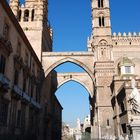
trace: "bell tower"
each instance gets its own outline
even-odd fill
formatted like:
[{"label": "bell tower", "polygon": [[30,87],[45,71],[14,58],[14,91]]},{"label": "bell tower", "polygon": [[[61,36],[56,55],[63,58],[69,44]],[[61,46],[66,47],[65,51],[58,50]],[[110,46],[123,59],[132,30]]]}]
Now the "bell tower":
[{"label": "bell tower", "polygon": [[[111,54],[112,42],[111,36],[112,36],[110,16],[110,11],[109,0],[93,0],[91,1],[92,13],[92,33],[91,37],[89,41],[89,51],[94,51],[96,58],[96,60],[102,61],[103,60],[111,60],[112,58]],[[90,45],[91,43],[91,47]]]},{"label": "bell tower", "polygon": [[[17,18],[28,39],[34,50],[40,61],[42,61],[42,52],[51,51],[52,51],[52,31],[49,25],[48,24],[48,0],[25,0],[25,3],[20,5],[17,5],[18,1],[17,3],[18,0],[11,0],[10,2],[10,6],[13,12]],[[15,5],[19,8],[16,8],[12,5]]]},{"label": "bell tower", "polygon": [[112,119],[113,121],[111,114],[113,114],[113,112],[111,104],[111,89],[110,87],[113,75],[114,75],[114,64],[112,52],[113,45],[112,44],[112,33],[111,29],[110,12],[109,0],[91,0],[92,14],[92,34],[89,40],[88,45],[88,51],[92,51],[94,54],[94,61],[95,59],[94,66],[94,74],[93,74],[95,78],[95,88],[94,103],[93,102],[94,110],[93,124],[93,133],[94,131],[93,138],[96,139],[102,139],[108,135],[109,136],[113,135],[114,131],[113,132],[114,126]]}]

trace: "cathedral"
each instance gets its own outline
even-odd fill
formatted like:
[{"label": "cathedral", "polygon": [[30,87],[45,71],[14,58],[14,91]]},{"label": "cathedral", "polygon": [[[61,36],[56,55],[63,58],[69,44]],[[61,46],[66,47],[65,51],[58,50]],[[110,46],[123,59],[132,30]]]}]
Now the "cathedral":
[{"label": "cathedral", "polygon": [[[73,80],[77,81],[86,87],[87,91],[89,92],[90,110],[91,136],[91,140],[98,139],[117,140],[122,139],[126,140],[131,139],[136,140],[140,140],[140,62],[140,33],[112,33],[112,28],[110,14],[110,9],[109,0],[91,0],[92,30],[91,36],[88,39],[87,48],[87,52],[70,52],[60,53],[52,52],[52,47],[53,37],[52,30],[48,22],[48,0],[25,0],[25,4],[20,4],[20,0],[10,0],[9,5],[6,0],[1,0],[0,3],[0,139],[3,140],[29,140],[61,140],[62,108],[54,93],[61,85],[68,81]],[[60,74],[53,70],[54,68],[66,62],[72,62],[82,67],[87,73],[77,74],[73,73],[69,74]]]},{"label": "cathedral", "polygon": [[140,34],[135,33],[113,33],[112,35],[110,16],[110,11],[109,0],[92,0],[91,5],[92,3],[92,34],[88,41],[88,51],[92,51],[94,54],[94,60],[95,58],[94,66],[95,88],[94,112],[93,119],[94,126],[93,130],[94,136],[98,134],[97,138],[106,138],[108,134],[110,137],[112,134],[117,138],[128,138],[137,140],[140,139],[140,115],[139,111],[140,103],[139,101],[140,97],[140,92],[139,94],[140,88],[139,86],[140,82],[140,70],[139,72],[140,66]]}]

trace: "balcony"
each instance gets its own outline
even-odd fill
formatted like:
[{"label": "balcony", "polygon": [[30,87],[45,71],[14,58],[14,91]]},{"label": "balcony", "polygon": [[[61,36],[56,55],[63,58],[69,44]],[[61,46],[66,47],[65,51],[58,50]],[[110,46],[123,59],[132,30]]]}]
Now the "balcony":
[{"label": "balcony", "polygon": [[36,102],[32,97],[31,100],[31,104],[35,107],[39,109],[41,109],[41,108],[40,104]]},{"label": "balcony", "polygon": [[16,85],[14,85],[13,88],[13,92],[15,97],[21,98],[23,93],[21,88]]},{"label": "balcony", "polygon": [[4,74],[0,73],[0,89],[5,92],[7,92],[10,87],[10,81]]},{"label": "balcony", "polygon": [[22,96],[24,101],[28,103],[30,102],[31,97],[25,92],[24,91]]}]

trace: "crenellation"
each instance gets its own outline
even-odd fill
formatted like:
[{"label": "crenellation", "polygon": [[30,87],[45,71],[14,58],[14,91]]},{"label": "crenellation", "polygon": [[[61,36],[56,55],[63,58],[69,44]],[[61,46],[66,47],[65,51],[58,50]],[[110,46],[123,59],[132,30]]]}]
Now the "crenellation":
[{"label": "crenellation", "polygon": [[140,45],[140,33],[133,32],[132,34],[131,32],[125,33],[126,32],[123,33],[119,32],[118,35],[115,31],[112,36],[112,40],[114,48],[116,46],[124,46],[122,47],[126,46],[127,47],[132,46],[130,47],[134,46],[135,47]]},{"label": "crenellation", "polygon": [[139,33],[133,32],[134,33],[128,32],[129,33],[123,32],[124,33],[118,32],[119,33],[114,32],[112,36],[113,37],[139,37],[140,35],[140,31]]}]

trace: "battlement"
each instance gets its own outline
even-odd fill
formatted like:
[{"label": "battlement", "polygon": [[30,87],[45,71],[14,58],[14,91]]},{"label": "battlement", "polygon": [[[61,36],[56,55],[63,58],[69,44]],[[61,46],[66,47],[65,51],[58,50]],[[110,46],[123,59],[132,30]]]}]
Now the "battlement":
[{"label": "battlement", "polygon": [[132,32],[127,33],[123,32],[125,33],[120,33],[120,31],[117,35],[117,33],[113,33],[112,38],[113,46],[128,46],[126,47],[131,46],[140,46],[140,32],[138,33],[135,32],[131,33]]},{"label": "battlement", "polygon": [[124,33],[119,32],[118,35],[115,31],[113,34],[113,37],[140,37],[140,31],[139,33],[133,32],[134,33],[129,32],[129,33],[124,32]]}]

